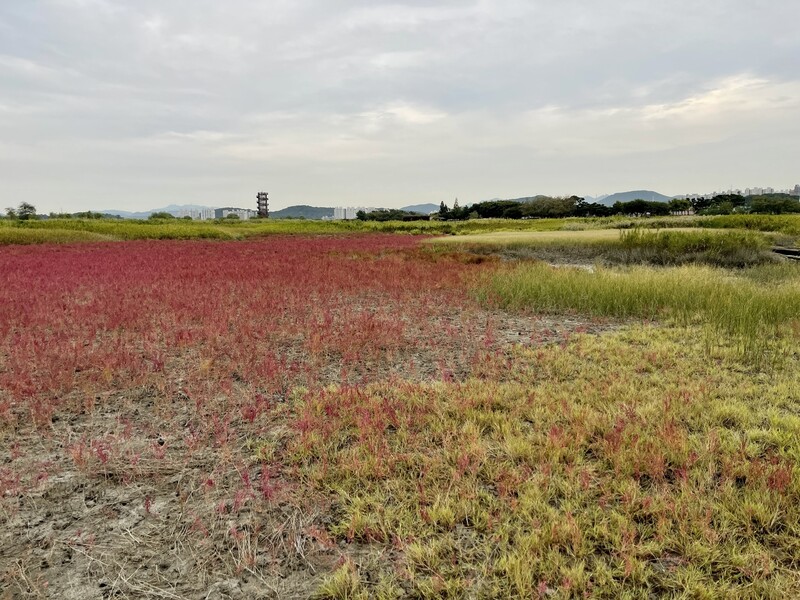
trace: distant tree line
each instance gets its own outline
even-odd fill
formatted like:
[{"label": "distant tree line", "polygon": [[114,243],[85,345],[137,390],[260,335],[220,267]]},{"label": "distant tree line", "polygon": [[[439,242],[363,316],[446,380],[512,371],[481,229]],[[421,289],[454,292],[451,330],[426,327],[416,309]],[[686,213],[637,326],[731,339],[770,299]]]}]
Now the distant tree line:
[{"label": "distant tree line", "polygon": [[57,219],[121,219],[122,217],[115,215],[91,211],[86,211],[73,213],[57,212],[51,212],[46,215],[41,215],[37,214],[35,206],[26,202],[22,202],[17,208],[12,207],[6,208],[6,213],[5,218],[13,220]]},{"label": "distant tree line", "polygon": [[361,210],[357,211],[356,218],[362,221],[376,221],[380,222],[389,221],[404,221],[427,220],[429,216],[419,213],[395,209],[381,209],[368,212]]},{"label": "distant tree line", "polygon": [[695,199],[691,201],[696,212],[700,214],[709,214],[713,215],[739,213],[778,214],[800,213],[800,198],[789,194],[780,193],[745,196],[737,194],[723,194],[710,199]]},{"label": "distant tree line", "polygon": [[49,214],[49,218],[54,219],[93,219],[116,218],[121,218],[114,215],[110,215],[103,213],[91,211],[82,211],[84,212],[68,213],[56,213],[52,212]]},{"label": "distant tree line", "polygon": [[610,206],[594,202],[587,202],[579,196],[561,197],[538,197],[522,200],[496,200],[477,203],[467,207],[460,207],[457,202],[450,209],[443,201],[434,218],[446,220],[464,220],[472,218],[507,218],[511,219],[542,218],[632,216],[660,216],[692,213],[713,215],[737,213],[781,214],[788,213],[800,213],[800,198],[786,194],[770,194],[746,197],[736,194],[723,194],[709,199],[703,198],[691,199],[677,198],[664,202],[637,199],[625,202],[617,202]]}]

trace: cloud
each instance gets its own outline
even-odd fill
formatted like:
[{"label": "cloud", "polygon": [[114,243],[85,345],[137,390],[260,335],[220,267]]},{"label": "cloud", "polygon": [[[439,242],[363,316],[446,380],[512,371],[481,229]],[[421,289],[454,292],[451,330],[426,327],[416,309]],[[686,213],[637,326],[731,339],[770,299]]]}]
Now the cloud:
[{"label": "cloud", "polygon": [[54,194],[77,209],[107,207],[111,187],[121,208],[147,208],[154,190],[175,201],[250,198],[249,188],[273,184],[276,205],[317,198],[326,203],[399,204],[412,200],[435,201],[459,187],[463,201],[510,194],[578,192],[606,185],[664,187],[701,191],[714,185],[702,175],[745,184],[793,185],[797,177],[785,156],[798,153],[800,78],[797,71],[799,3],[784,0],[757,5],[746,0],[676,1],[670,3],[501,0],[367,2],[356,0],[327,3],[320,0],[230,0],[224,4],[212,0],[6,0],[0,8],[0,191],[46,206]]}]

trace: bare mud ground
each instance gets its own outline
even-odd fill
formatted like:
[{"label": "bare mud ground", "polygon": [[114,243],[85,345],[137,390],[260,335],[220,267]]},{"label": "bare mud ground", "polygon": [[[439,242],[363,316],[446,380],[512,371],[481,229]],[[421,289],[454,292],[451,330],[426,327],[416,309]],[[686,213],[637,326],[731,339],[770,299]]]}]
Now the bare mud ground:
[{"label": "bare mud ground", "polygon": [[[358,544],[335,543],[326,533],[326,505],[310,500],[289,466],[277,460],[282,442],[294,434],[288,424],[292,397],[267,398],[268,409],[253,413],[236,406],[237,421],[217,421],[217,414],[230,414],[237,390],[219,396],[219,412],[197,409],[191,398],[181,392],[179,380],[174,386],[114,391],[86,398],[78,392],[64,404],[78,409],[55,413],[46,431],[19,422],[9,431],[0,430],[0,598],[62,598],[66,600],[97,600],[111,598],[227,599],[307,598],[346,555],[358,562],[361,551]],[[428,337],[459,338],[458,330],[465,327],[489,331],[486,351],[500,357],[515,345],[563,344],[576,332],[593,334],[621,326],[573,318],[522,317],[496,312],[475,315],[443,316]],[[421,347],[399,359],[369,366],[359,383],[395,377],[419,380],[463,379],[469,376],[473,365],[458,360],[455,346],[450,368],[444,369],[438,356]],[[353,383],[342,380],[334,356],[324,368],[328,383]],[[240,396],[252,396],[243,382]]]}]

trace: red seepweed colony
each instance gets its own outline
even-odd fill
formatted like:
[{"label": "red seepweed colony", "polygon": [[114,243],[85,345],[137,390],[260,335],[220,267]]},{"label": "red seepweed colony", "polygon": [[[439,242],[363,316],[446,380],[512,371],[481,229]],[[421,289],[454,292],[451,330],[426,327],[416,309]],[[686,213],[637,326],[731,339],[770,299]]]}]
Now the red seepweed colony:
[{"label": "red seepweed colony", "polygon": [[570,316],[512,315],[490,308],[485,283],[513,276],[496,259],[420,246],[420,237],[384,235],[271,237],[239,242],[155,241],[0,247],[0,598],[264,598],[619,597],[626,596],[785,597],[800,589],[798,537],[800,480],[797,476],[797,355],[768,376],[724,352],[710,355],[695,327],[601,323]]},{"label": "red seepweed colony", "polygon": [[494,346],[496,318],[471,301],[464,282],[483,267],[451,255],[421,251],[418,237],[368,235],[345,237],[280,237],[246,242],[162,241],[2,248],[0,262],[0,418],[3,446],[0,456],[0,503],[2,507],[0,574],[8,587],[27,594],[71,592],[82,598],[104,597],[111,589],[134,595],[166,590],[181,596],[223,593],[228,577],[245,575],[238,584],[287,595],[307,593],[338,560],[310,499],[295,497],[295,473],[258,445],[261,440],[290,431],[281,407],[289,397],[333,383],[355,385],[396,377],[409,380],[460,378]]},{"label": "red seepweed colony", "polygon": [[400,358],[410,350],[427,350],[429,320],[458,316],[458,307],[468,300],[460,281],[468,266],[416,260],[400,251],[415,252],[419,240],[407,237],[367,236],[359,237],[285,238],[236,243],[200,242],[140,242],[84,246],[48,246],[5,251],[0,257],[4,285],[0,297],[4,310],[0,320],[4,357],[0,385],[5,392],[1,413],[8,419],[25,409],[35,421],[47,423],[49,414],[72,393],[135,387],[158,381],[186,386],[245,382],[269,393],[285,392],[288,379],[296,386],[298,377],[307,384],[368,377],[371,369],[401,363],[404,370],[416,368]]}]

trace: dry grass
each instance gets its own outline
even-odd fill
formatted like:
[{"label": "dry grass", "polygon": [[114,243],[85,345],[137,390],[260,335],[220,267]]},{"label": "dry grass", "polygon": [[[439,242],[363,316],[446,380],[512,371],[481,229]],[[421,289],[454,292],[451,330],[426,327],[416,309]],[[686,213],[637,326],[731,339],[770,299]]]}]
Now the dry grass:
[{"label": "dry grass", "polygon": [[369,547],[368,560],[360,551],[320,589],[321,598],[392,598],[677,597],[782,598],[800,595],[800,481],[798,475],[800,421],[797,417],[798,359],[795,355],[789,368],[764,379],[721,357],[710,362],[691,331],[644,329],[600,337],[584,337],[564,348],[520,350],[505,360],[488,360],[476,378],[465,383],[375,385],[365,389],[335,388],[307,393],[297,406],[296,439],[289,449],[306,487],[332,499],[330,534],[354,549]]},{"label": "dry grass", "polygon": [[656,264],[667,265],[699,263],[730,267],[741,267],[772,262],[778,259],[769,253],[770,235],[741,230],[727,230],[676,228],[659,230],[653,229],[634,228],[630,229],[600,229],[535,232],[502,232],[433,239],[431,243],[433,248],[453,247],[479,254],[496,254],[516,259],[535,258],[555,263],[598,262],[609,264]]},{"label": "dry grass", "polygon": [[542,263],[519,265],[492,275],[481,289],[481,297],[510,309],[554,313],[572,312],[619,318],[668,319],[684,325],[698,322],[706,325],[705,340],[710,347],[732,335],[742,356],[760,363],[778,358],[795,345],[800,331],[800,266],[792,264],[766,266],[735,272],[707,267],[689,266],[666,268],[641,267],[586,270],[570,268],[555,268]]},{"label": "dry grass", "polygon": [[[534,246],[538,245],[570,243],[580,244],[610,241],[616,241],[620,239],[620,229],[590,229],[588,230],[578,230],[495,232],[476,234],[468,234],[455,237],[444,237],[431,239],[431,243],[461,246],[485,245],[496,246]],[[683,229],[680,231],[692,231],[689,229]]]},{"label": "dry grass", "polygon": [[[152,242],[0,248],[0,301],[0,475],[0,589],[10,597],[170,597],[334,598],[779,598],[800,596],[800,386],[798,266],[781,264],[736,271],[702,267],[578,270],[526,264],[512,267],[454,250],[420,251],[408,236],[278,237],[234,242]],[[612,331],[564,312],[659,320],[660,326],[629,325]],[[512,315],[492,307],[503,301]]]},{"label": "dry grass", "polygon": [[0,227],[0,245],[19,245],[53,243],[91,242],[106,241],[115,239],[104,234],[88,231],[64,229],[37,229],[13,227]]}]

